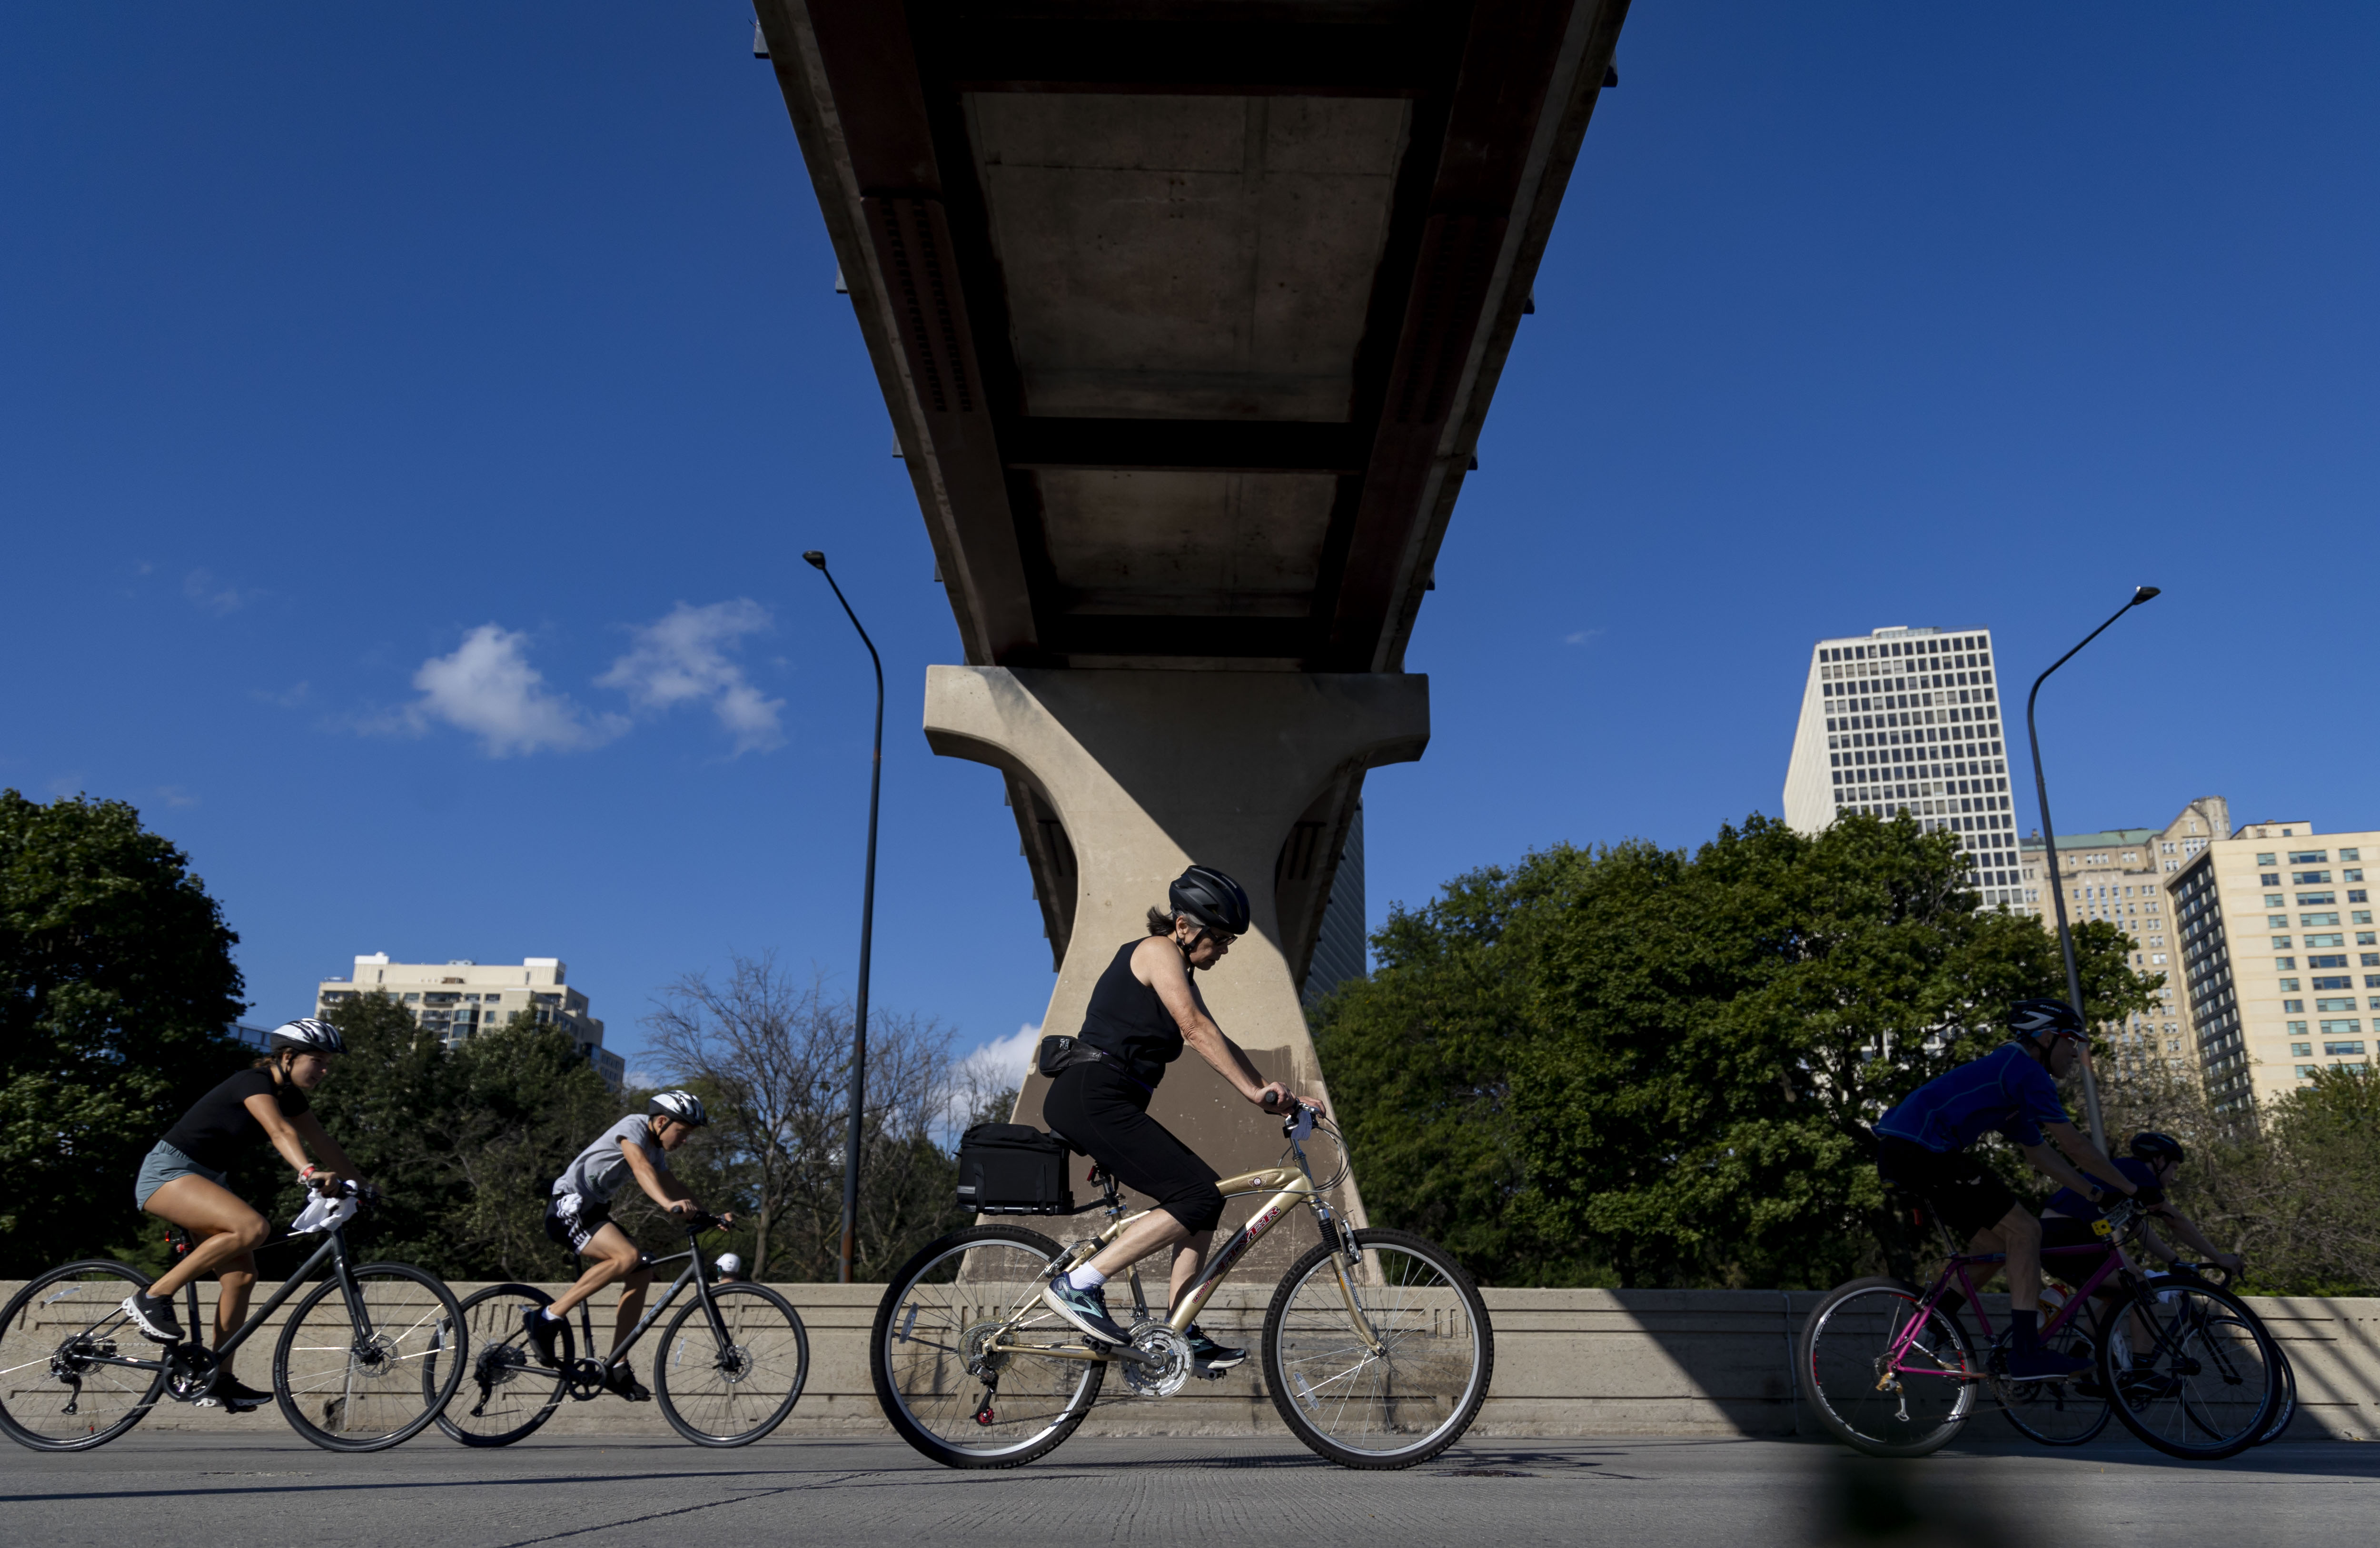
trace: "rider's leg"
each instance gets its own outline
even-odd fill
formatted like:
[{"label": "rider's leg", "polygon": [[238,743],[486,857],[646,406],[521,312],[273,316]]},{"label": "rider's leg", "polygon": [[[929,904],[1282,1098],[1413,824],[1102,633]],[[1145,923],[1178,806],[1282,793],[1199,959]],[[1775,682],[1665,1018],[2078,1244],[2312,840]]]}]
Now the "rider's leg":
[{"label": "rider's leg", "polygon": [[[245,1321],[249,1296],[256,1278],[255,1258],[251,1252],[225,1262],[218,1273],[218,1296],[214,1319],[215,1335],[214,1346],[218,1350]],[[231,1376],[230,1361],[226,1361],[222,1368],[225,1376]]]},{"label": "rider's leg", "polygon": [[[557,1319],[601,1289],[636,1272],[642,1254],[615,1224],[607,1222],[587,1240],[580,1251],[590,1262],[575,1285],[547,1307],[548,1315]],[[641,1301],[640,1286],[637,1294]]]},{"label": "rider's leg", "polygon": [[[147,1295],[170,1298],[192,1279],[209,1271],[221,1272],[241,1261],[247,1262],[249,1279],[253,1278],[252,1252],[270,1234],[266,1220],[236,1195],[203,1177],[185,1174],[160,1186],[144,1203],[144,1210],[181,1227],[200,1238],[189,1253],[150,1286]],[[247,1289],[243,1284],[237,1305],[244,1310]],[[232,1288],[226,1283],[223,1293],[228,1300]]]},{"label": "rider's leg", "polygon": [[1129,1225],[1119,1237],[1093,1257],[1087,1265],[1105,1279],[1122,1273],[1141,1259],[1159,1249],[1185,1243],[1193,1235],[1168,1209],[1153,1209]]},{"label": "rider's leg", "polygon": [[2038,1314],[2042,1287],[2041,1266],[2041,1229],[2039,1220],[2022,1204],[2016,1204],[1990,1231],[1999,1238],[2006,1255],[2006,1269],[2012,1312]]},{"label": "rider's leg", "polygon": [[1169,1309],[1179,1304],[1197,1277],[1213,1237],[1212,1229],[1192,1236],[1175,1247],[1172,1265],[1167,1303]]},{"label": "rider's leg", "polygon": [[[622,1348],[641,1316],[648,1289],[653,1278],[653,1270],[638,1262],[625,1276],[615,1319],[614,1334],[606,1362],[618,1359]],[[616,1231],[617,1226],[608,1228]]]}]

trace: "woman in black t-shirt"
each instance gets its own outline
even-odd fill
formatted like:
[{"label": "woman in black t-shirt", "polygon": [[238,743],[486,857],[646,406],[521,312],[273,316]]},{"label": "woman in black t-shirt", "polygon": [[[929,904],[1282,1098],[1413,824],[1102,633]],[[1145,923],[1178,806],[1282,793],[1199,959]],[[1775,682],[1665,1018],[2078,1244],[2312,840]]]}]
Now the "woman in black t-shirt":
[{"label": "woman in black t-shirt", "polygon": [[[308,1185],[326,1188],[344,1179],[362,1180],[353,1164],[311,1113],[305,1093],[322,1083],[345,1044],[336,1028],[314,1018],[299,1018],[276,1029],[268,1039],[269,1056],[227,1079],[199,1100],[144,1159],[134,1187],[140,1207],[190,1232],[199,1240],[183,1261],[121,1304],[146,1337],[168,1345],[183,1338],[173,1298],[192,1279],[212,1269],[220,1281],[214,1327],[217,1346],[242,1323],[256,1271],[252,1252],[270,1234],[264,1218],[224,1186],[230,1164],[260,1137],[272,1144]],[[271,1394],[246,1387],[225,1366],[211,1395],[233,1411],[245,1411],[271,1400]]]}]

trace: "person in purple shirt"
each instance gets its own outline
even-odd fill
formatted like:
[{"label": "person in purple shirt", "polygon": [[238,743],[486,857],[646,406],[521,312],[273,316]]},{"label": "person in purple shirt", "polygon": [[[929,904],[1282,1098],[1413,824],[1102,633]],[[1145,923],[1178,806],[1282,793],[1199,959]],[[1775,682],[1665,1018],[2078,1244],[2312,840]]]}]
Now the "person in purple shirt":
[{"label": "person in purple shirt", "polygon": [[[2161,1187],[2133,1181],[2072,1125],[2056,1086],[2086,1054],[2083,1024],[2074,1009],[2060,1000],[2031,999],[2013,1004],[2008,1016],[2011,1042],[1922,1086],[1877,1120],[1878,1169],[1887,1184],[1927,1200],[1955,1233],[1968,1237],[1971,1254],[2005,1253],[2012,1334],[2007,1373],[2014,1381],[2062,1379],[2081,1374],[2088,1361],[2038,1347],[2042,1225],[1998,1177],[1968,1152],[1985,1132],[1998,1132],[2018,1147],[2031,1165],[2095,1205],[2115,1192],[2154,1207],[2164,1200]],[[2078,1165],[2102,1177],[2122,1179],[2110,1186],[2084,1174]]]}]

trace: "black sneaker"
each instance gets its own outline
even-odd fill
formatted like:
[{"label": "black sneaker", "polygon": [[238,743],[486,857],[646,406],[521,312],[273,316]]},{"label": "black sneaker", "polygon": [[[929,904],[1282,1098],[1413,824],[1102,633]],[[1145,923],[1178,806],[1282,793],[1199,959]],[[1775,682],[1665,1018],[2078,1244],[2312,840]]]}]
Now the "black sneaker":
[{"label": "black sneaker", "polygon": [[1103,1286],[1081,1290],[1068,1286],[1066,1275],[1060,1275],[1042,1291],[1043,1303],[1090,1338],[1123,1347],[1131,1343],[1129,1333],[1114,1322],[1104,1300]]},{"label": "black sneaker", "polygon": [[2065,1380],[2081,1374],[2090,1368],[2090,1362],[2049,1349],[2037,1347],[2027,1351],[2010,1351],[2007,1361],[2007,1379],[2019,1382]]},{"label": "black sneaker", "polygon": [[130,1318],[143,1336],[152,1341],[167,1345],[177,1344],[185,1338],[184,1331],[176,1317],[171,1297],[152,1297],[143,1292],[135,1292],[120,1303],[120,1310]]},{"label": "black sneaker", "polygon": [[273,1393],[251,1388],[227,1373],[219,1376],[206,1397],[200,1400],[200,1407],[221,1407],[230,1413],[247,1413],[273,1401]]},{"label": "black sneaker", "polygon": [[1237,1366],[1245,1360],[1248,1351],[1243,1347],[1228,1347],[1218,1345],[1194,1323],[1188,1331],[1187,1338],[1194,1363],[1202,1369],[1218,1371]]},{"label": "black sneaker", "polygon": [[547,1317],[542,1307],[524,1308],[523,1318],[524,1331],[540,1363],[549,1369],[558,1365],[554,1344],[561,1322]]},{"label": "black sneaker", "polygon": [[631,1402],[650,1401],[651,1393],[638,1382],[627,1361],[624,1359],[610,1365],[606,1371],[604,1380],[605,1388]]}]

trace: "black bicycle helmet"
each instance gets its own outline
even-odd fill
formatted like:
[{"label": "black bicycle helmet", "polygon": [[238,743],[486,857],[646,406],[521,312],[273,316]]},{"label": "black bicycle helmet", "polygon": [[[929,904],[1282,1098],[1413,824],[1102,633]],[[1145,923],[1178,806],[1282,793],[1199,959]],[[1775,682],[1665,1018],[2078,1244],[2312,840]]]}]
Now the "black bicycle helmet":
[{"label": "black bicycle helmet", "polygon": [[338,1029],[326,1021],[311,1018],[302,1018],[291,1020],[273,1030],[268,1038],[268,1051],[274,1053],[286,1049],[321,1054],[333,1054],[345,1053],[344,1039]]},{"label": "black bicycle helmet", "polygon": [[2143,1131],[2133,1136],[2129,1146],[2131,1156],[2154,1164],[2159,1162],[2168,1162],[2178,1166],[2186,1161],[2186,1150],[2180,1142],[2168,1135],[2155,1131]]},{"label": "black bicycle helmet", "polygon": [[2046,1033],[2080,1042],[2085,1037],[2082,1018],[2065,1001],[2043,998],[2033,998],[2017,1002],[2009,1008],[2008,1026],[2012,1036],[2027,1040]]},{"label": "black bicycle helmet", "polygon": [[669,1116],[696,1128],[707,1125],[707,1111],[698,1097],[688,1091],[680,1090],[661,1092],[648,1100],[648,1116]]},{"label": "black bicycle helmet", "polygon": [[1214,868],[1194,864],[1169,886],[1169,906],[1177,916],[1187,916],[1211,931],[1233,936],[1244,934],[1249,928],[1251,914],[1246,894],[1231,876]]}]

